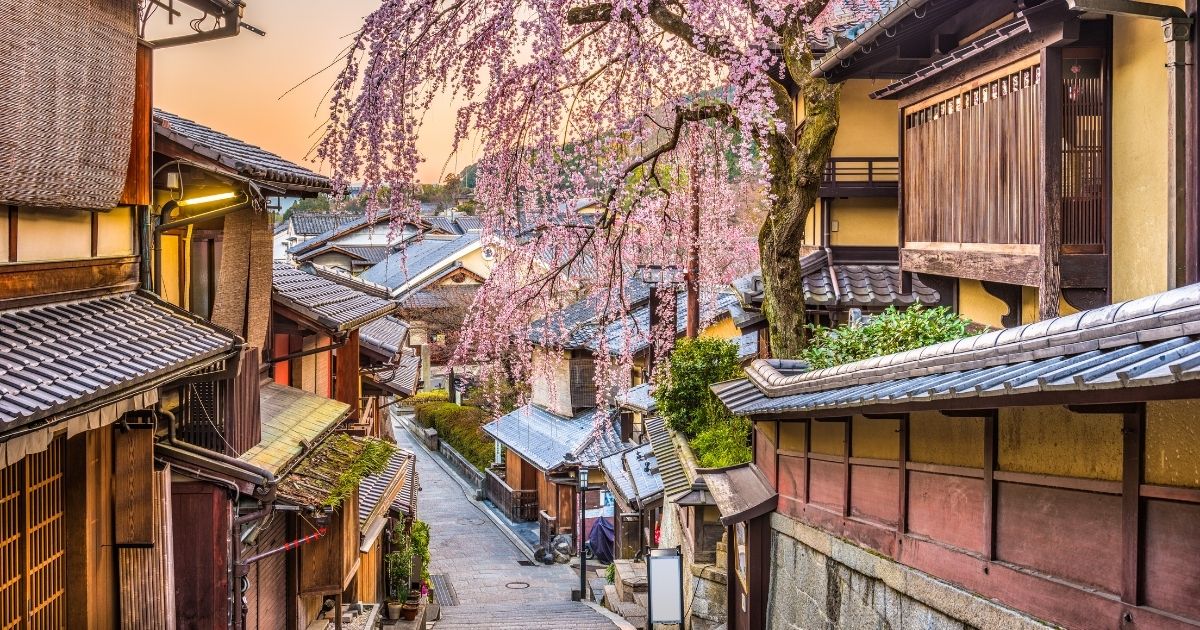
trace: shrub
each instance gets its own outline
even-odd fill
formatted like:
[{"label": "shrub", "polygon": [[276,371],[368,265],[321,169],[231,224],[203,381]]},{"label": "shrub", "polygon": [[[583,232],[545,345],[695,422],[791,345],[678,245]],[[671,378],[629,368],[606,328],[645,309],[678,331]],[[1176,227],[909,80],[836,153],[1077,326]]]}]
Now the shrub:
[{"label": "shrub", "polygon": [[820,369],[878,356],[900,352],[967,336],[971,322],[945,307],[929,309],[916,305],[903,311],[892,307],[864,322],[853,322],[833,329],[817,325],[810,326],[812,337],[800,357],[808,363],[811,369]]},{"label": "shrub", "polygon": [[422,575],[417,577],[419,582],[426,583],[430,580],[429,570],[431,558],[429,549],[430,537],[430,533],[428,525],[424,522],[420,520],[414,519],[410,526],[410,531],[412,551],[414,556],[419,556],[422,560]]},{"label": "shrub", "polygon": [[606,579],[607,583],[611,584],[615,583],[615,574],[616,576],[615,562],[608,564],[606,571]]},{"label": "shrub", "polygon": [[690,438],[695,436],[703,429],[716,422],[728,420],[728,411],[708,388],[711,384],[738,377],[741,371],[737,358],[738,350],[736,344],[725,340],[709,338],[682,339],[670,356],[665,375],[654,393],[659,413],[666,419],[669,426]]},{"label": "shrub", "polygon": [[715,423],[701,430],[690,442],[695,452],[700,466],[707,468],[717,468],[735,465],[752,460],[752,454],[748,443],[752,425],[748,419],[741,417],[730,417],[727,421]]},{"label": "shrub", "polygon": [[477,407],[463,406],[448,402],[429,401],[415,406],[415,421],[422,426],[437,430],[439,439],[444,440],[481,471],[493,462],[494,448],[492,440],[485,435],[480,427],[489,420],[487,414]]},{"label": "shrub", "polygon": [[433,390],[415,393],[404,401],[415,408],[423,404],[431,402],[446,402],[449,400],[447,391],[442,390]]},{"label": "shrub", "polygon": [[699,338],[681,340],[669,359],[665,376],[656,389],[654,395],[660,413],[671,427],[686,437],[696,453],[699,464],[703,467],[722,467],[750,461],[749,435],[752,427],[748,420],[732,415],[709,389],[710,384],[738,377],[742,372],[737,359],[738,348],[734,343],[718,339]]}]

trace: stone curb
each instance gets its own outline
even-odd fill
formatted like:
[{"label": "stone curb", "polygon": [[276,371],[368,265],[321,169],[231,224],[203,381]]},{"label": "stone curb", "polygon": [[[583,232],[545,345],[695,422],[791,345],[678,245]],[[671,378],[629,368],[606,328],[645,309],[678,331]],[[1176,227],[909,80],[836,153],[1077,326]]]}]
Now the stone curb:
[{"label": "stone curb", "polygon": [[583,603],[603,615],[615,624],[621,630],[636,630],[638,629],[629,622],[615,613],[591,601],[584,601]]}]

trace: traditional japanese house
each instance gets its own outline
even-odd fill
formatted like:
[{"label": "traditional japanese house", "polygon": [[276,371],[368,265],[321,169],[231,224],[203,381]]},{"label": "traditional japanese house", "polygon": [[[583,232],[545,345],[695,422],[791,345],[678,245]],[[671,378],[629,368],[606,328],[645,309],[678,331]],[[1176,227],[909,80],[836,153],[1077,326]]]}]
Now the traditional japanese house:
[{"label": "traditional japanese house", "polygon": [[644,548],[649,547],[661,518],[663,498],[663,483],[651,445],[645,442],[604,458],[600,462],[610,492],[614,498],[614,557],[622,559],[632,558],[640,554]]},{"label": "traditional japanese house", "polygon": [[415,350],[408,346],[409,324],[393,316],[387,316],[364,325],[360,330],[360,344],[363,361],[364,390],[375,396],[382,396],[389,399],[386,404],[396,399],[410,396],[418,390],[420,378],[420,360]]},{"label": "traditional japanese house", "polygon": [[1200,447],[1195,426],[1198,391],[1195,381],[1200,285],[1190,285],[1169,292],[979,336],[821,370],[807,371],[796,361],[756,361],[745,378],[712,387],[729,409],[754,421],[754,466],[779,497],[776,511],[746,520],[747,582],[738,588],[748,604],[737,627],[767,627],[787,623],[857,627],[861,624],[896,624],[913,617],[980,627],[1195,627],[1200,621],[1197,567],[1184,559],[1200,553]]},{"label": "traditional japanese house", "polygon": [[[359,487],[359,522],[361,534],[359,568],[352,587],[358,601],[382,603],[388,599],[388,585],[386,565],[386,554],[394,550],[395,537],[409,533],[412,521],[417,515],[417,493],[419,486],[414,453],[397,448],[390,456],[382,472],[364,477]],[[419,578],[419,571],[413,577]]]},{"label": "traditional japanese house", "polygon": [[[188,0],[173,11],[185,21],[202,13],[218,17],[221,28],[178,36],[132,2],[50,2],[8,5],[0,32],[0,47],[11,52],[0,61],[0,84],[5,94],[5,115],[0,118],[0,144],[6,146],[0,170],[0,202],[6,210],[0,225],[0,439],[2,450],[0,521],[6,523],[0,546],[0,624],[7,627],[176,628],[171,468],[155,461],[156,433],[169,427],[155,411],[184,383],[230,382],[245,354],[243,333],[214,324],[153,295],[147,219],[152,204],[152,49],[233,36],[239,32],[244,6],[239,2]],[[64,67],[76,69],[70,81],[62,80]],[[167,32],[156,40],[139,29]]]},{"label": "traditional japanese house", "polygon": [[273,273],[272,342],[270,365],[275,382],[289,385],[323,396],[328,396],[350,405],[352,422],[370,435],[379,435],[381,428],[377,397],[362,397],[361,376],[362,365],[360,331],[362,326],[392,313],[396,308],[395,303],[360,292],[338,283],[302,271],[275,260]]},{"label": "traditional japanese house", "polygon": [[966,1],[897,3],[823,55],[813,73],[832,81],[884,79],[870,97],[897,102],[901,161],[900,262],[906,281],[915,277],[949,295],[962,313],[991,327],[1008,326],[1144,295],[1196,280],[1196,149],[1194,89],[1196,44],[1183,2],[1155,3],[1050,0],[1017,2]]},{"label": "traditional japanese house", "polygon": [[308,263],[356,276],[386,259],[397,247],[419,235],[446,237],[458,236],[473,231],[478,232],[480,228],[479,219],[473,216],[421,216],[419,221],[407,224],[397,229],[392,227],[390,217],[386,209],[381,209],[375,217],[351,216],[342,222],[291,247],[286,251],[292,260],[300,264]]},{"label": "traditional japanese house", "polygon": [[273,231],[273,256],[275,260],[289,260],[289,249],[313,238],[335,231],[342,225],[362,218],[364,212],[346,211],[316,212],[298,211],[289,213],[287,218],[276,225]]}]

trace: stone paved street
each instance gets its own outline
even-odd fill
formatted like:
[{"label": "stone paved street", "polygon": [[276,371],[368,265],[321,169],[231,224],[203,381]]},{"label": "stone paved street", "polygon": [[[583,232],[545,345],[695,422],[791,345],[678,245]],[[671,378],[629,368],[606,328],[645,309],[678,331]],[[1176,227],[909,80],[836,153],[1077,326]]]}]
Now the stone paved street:
[{"label": "stone paved street", "polygon": [[531,565],[530,561],[484,512],[485,508],[470,498],[461,484],[413,440],[405,428],[397,426],[394,432],[399,445],[416,453],[421,486],[418,511],[419,518],[429,523],[431,532],[431,575],[444,575],[457,599],[457,605],[442,607],[442,620],[436,623],[437,630],[452,630],[456,628],[570,628],[574,630],[619,628],[616,624],[585,604],[571,601],[571,589],[578,584],[578,575],[566,565]]}]

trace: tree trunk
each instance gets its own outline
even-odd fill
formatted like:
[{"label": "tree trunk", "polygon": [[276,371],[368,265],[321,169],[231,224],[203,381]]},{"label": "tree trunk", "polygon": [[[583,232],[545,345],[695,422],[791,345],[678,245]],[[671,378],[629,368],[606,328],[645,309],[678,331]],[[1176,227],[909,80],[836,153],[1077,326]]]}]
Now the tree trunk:
[{"label": "tree trunk", "polygon": [[[767,151],[771,176],[770,188],[774,198],[759,235],[759,241],[764,291],[763,313],[768,322],[772,357],[777,358],[796,358],[806,342],[804,290],[800,268],[800,252],[804,241],[807,218],[818,200],[825,165],[831,153],[839,122],[839,106],[840,86],[809,77],[803,68],[810,67],[806,54],[805,59],[789,60],[789,67],[795,66],[799,72],[792,72],[792,77],[799,77],[798,98],[804,102],[804,117],[795,136],[774,133]],[[790,112],[781,119],[791,121]]]}]

